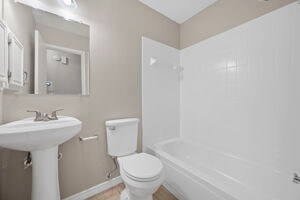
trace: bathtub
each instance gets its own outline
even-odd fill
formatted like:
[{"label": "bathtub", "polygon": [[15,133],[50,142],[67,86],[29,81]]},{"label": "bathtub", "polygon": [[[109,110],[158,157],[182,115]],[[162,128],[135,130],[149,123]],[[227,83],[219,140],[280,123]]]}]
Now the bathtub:
[{"label": "bathtub", "polygon": [[300,200],[299,185],[293,184],[291,180],[291,174],[285,174],[277,170],[242,159],[229,154],[220,152],[204,147],[186,139],[172,139],[155,145],[148,150],[163,161],[166,180],[164,186],[180,200]]}]

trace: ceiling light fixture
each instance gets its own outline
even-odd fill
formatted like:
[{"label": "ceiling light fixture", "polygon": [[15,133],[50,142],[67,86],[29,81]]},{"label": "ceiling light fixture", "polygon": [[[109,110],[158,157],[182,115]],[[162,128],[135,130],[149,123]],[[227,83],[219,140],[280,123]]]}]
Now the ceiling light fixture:
[{"label": "ceiling light fixture", "polygon": [[58,0],[65,6],[71,8],[77,8],[77,4],[75,0]]}]

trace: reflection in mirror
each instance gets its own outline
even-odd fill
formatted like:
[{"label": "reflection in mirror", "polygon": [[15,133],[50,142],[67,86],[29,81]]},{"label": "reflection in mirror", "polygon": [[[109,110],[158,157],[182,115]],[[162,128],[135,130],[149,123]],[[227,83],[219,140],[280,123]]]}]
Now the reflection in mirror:
[{"label": "reflection in mirror", "polygon": [[13,32],[24,47],[24,86],[19,93],[26,94],[30,93],[37,94],[67,94],[88,95],[89,93],[89,30],[89,26],[78,22],[67,20],[59,16],[43,11],[32,8],[19,3],[15,3],[14,0],[4,0],[4,20],[11,32]]}]

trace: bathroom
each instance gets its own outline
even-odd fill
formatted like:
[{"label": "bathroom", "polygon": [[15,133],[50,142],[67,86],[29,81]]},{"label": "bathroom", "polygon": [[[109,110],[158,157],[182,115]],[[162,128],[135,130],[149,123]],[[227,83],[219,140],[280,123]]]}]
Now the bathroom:
[{"label": "bathroom", "polygon": [[295,0],[117,0],[0,0],[0,123],[0,200],[150,200],[300,200],[300,159],[296,152],[300,152],[300,125],[299,83],[300,45],[300,2]]}]

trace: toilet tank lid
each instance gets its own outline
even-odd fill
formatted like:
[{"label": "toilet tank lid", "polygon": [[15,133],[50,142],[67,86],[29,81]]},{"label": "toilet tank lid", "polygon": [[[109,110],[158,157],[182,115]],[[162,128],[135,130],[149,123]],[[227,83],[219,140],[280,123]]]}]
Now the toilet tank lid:
[{"label": "toilet tank lid", "polygon": [[119,119],[106,121],[105,124],[107,126],[122,126],[134,123],[138,123],[139,121],[139,119],[137,118],[127,118],[125,119]]}]

